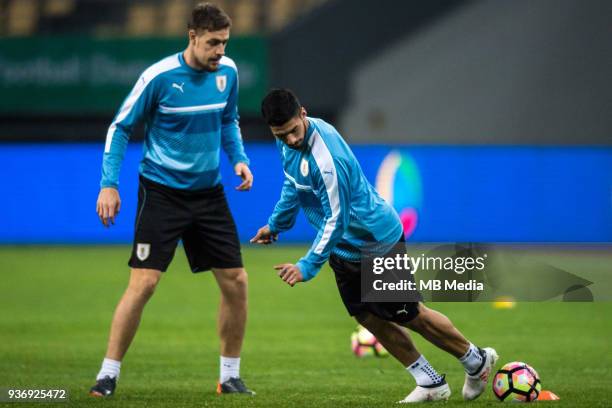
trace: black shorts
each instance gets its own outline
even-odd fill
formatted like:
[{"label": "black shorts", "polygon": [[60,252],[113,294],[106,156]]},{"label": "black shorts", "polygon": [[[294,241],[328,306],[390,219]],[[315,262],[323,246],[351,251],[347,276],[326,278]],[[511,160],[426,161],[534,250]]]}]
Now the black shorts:
[{"label": "black shorts", "polygon": [[[361,283],[362,263],[346,261],[332,254],[329,259],[329,264],[335,274],[336,282],[343,302],[348,312],[352,316],[358,316],[364,312],[368,312],[384,320],[391,321],[402,324],[413,320],[418,314],[418,302],[362,302],[361,297]],[[394,257],[397,251],[395,246],[388,254],[385,254],[386,257]],[[401,244],[405,242],[403,236],[400,240]],[[405,248],[402,244],[401,248]]]},{"label": "black shorts", "polygon": [[129,266],[135,268],[144,268],[165,271],[173,258],[178,242],[181,238],[192,272],[199,272],[217,268],[235,268],[243,266],[236,226],[228,206],[222,184],[209,189],[192,191],[175,189],[152,181],[141,176],[139,185],[134,240]]}]

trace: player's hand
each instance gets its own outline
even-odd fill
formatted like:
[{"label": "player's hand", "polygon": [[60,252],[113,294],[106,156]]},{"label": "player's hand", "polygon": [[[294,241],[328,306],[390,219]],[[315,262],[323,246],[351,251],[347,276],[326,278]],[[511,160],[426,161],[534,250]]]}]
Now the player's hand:
[{"label": "player's hand", "polygon": [[278,276],[284,281],[292,287],[297,283],[303,281],[303,277],[299,268],[293,264],[288,263],[284,264],[280,264],[273,267],[278,271]]},{"label": "player's hand", "polygon": [[242,181],[240,185],[236,187],[236,190],[241,191],[247,191],[251,189],[253,182],[253,176],[247,164],[245,163],[237,163],[234,168],[235,172],[237,176],[241,177]]},{"label": "player's hand", "polygon": [[270,230],[269,226],[267,225],[260,228],[257,233],[250,241],[252,243],[262,244],[266,245],[271,244],[278,240],[278,234],[273,234]]},{"label": "player's hand", "polygon": [[119,214],[121,206],[121,202],[118,190],[114,188],[102,188],[100,191],[97,202],[96,209],[98,216],[105,227],[109,227],[115,223],[115,217]]}]

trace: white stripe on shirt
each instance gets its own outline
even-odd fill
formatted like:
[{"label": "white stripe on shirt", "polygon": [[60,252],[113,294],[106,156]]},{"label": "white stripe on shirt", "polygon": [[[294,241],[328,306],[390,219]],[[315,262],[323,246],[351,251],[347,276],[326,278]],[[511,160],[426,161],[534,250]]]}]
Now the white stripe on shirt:
[{"label": "white stripe on shirt", "polygon": [[226,56],[223,56],[220,60],[220,64],[228,66],[232,68],[237,72],[237,67],[234,61],[230,58]]},{"label": "white stripe on shirt", "polygon": [[124,120],[129,114],[136,102],[140,97],[149,83],[157,76],[165,72],[176,68],[181,65],[177,53],[160,61],[147,68],[140,77],[125,101],[122,106],[118,114],[110,126],[107,133],[105,148],[105,153],[109,153],[111,148],[113,137],[118,123]]},{"label": "white stripe on shirt", "polygon": [[288,180],[292,182],[296,189],[307,191],[311,191],[314,189],[310,186],[306,185],[304,185],[297,183],[295,179],[285,171],[284,170],[285,176],[286,176]]},{"label": "white stripe on shirt", "polygon": [[209,111],[216,110],[222,110],[227,104],[227,102],[222,102],[222,103],[203,105],[190,106],[180,107],[170,107],[162,105],[159,105],[160,112],[165,113],[189,113]]},{"label": "white stripe on shirt", "polygon": [[337,173],[331,153],[320,135],[315,128],[309,142],[310,142],[312,155],[315,160],[326,188],[327,193],[332,215],[327,221],[323,233],[319,242],[314,251],[315,254],[321,255],[330,239],[335,228],[340,214],[340,202]]}]

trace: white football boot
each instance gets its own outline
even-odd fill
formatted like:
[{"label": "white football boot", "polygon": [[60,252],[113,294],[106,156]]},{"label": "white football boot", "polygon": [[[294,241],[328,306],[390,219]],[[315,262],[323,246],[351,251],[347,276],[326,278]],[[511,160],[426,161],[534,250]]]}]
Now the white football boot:
[{"label": "white football boot", "polygon": [[417,385],[415,389],[408,395],[402,400],[398,403],[415,403],[433,401],[444,401],[448,400],[451,394],[451,390],[445,380],[443,383],[437,386],[433,387],[425,387]]},{"label": "white football boot", "polygon": [[484,392],[490,376],[499,357],[497,353],[493,348],[488,347],[483,349],[485,353],[485,361],[480,371],[473,375],[470,375],[466,373],[464,387],[463,385],[462,393],[464,400],[473,400],[479,397]]}]

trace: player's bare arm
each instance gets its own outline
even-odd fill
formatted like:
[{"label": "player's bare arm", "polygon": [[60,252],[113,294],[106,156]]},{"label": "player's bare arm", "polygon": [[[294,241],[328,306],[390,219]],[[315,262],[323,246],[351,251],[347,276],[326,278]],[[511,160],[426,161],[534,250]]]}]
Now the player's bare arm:
[{"label": "player's bare arm", "polygon": [[101,188],[98,198],[96,208],[97,213],[102,223],[105,227],[109,227],[115,223],[115,217],[119,214],[121,206],[121,201],[118,190],[111,187]]},{"label": "player's bare arm", "polygon": [[297,283],[303,281],[303,277],[301,272],[298,266],[288,263],[284,263],[286,264],[282,264],[274,266],[274,269],[278,271],[278,276],[285,282],[292,287]]},{"label": "player's bare arm", "polygon": [[253,243],[267,245],[271,244],[278,240],[278,234],[273,234],[270,230],[269,225],[264,225],[266,226],[261,227],[253,238],[251,238],[250,243]]},{"label": "player's bare arm", "polygon": [[236,175],[242,179],[242,183],[236,187],[236,190],[241,191],[247,191],[251,189],[253,182],[253,176],[247,164],[240,162],[235,165],[234,169]]}]

